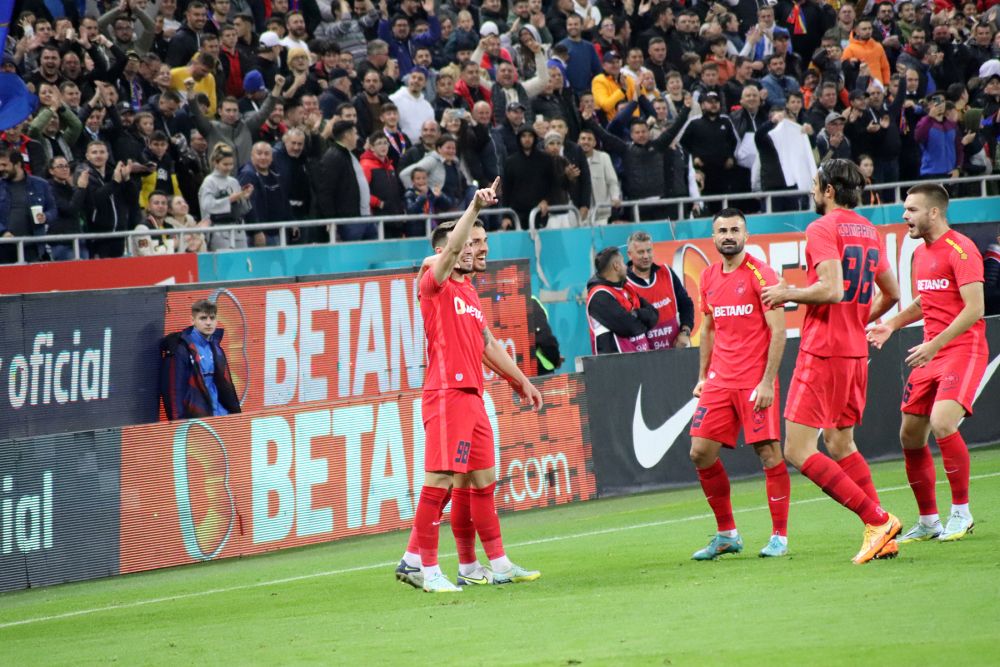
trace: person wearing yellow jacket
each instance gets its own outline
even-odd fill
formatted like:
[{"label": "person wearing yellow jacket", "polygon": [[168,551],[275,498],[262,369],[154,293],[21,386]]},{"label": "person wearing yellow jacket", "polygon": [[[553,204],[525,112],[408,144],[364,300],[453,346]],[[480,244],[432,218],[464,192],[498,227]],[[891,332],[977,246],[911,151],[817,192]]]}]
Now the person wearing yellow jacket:
[{"label": "person wearing yellow jacket", "polygon": [[218,104],[215,78],[212,73],[216,68],[217,60],[210,54],[203,52],[198,52],[193,58],[189,65],[185,67],[178,67],[171,69],[171,87],[189,103],[195,102],[187,97],[189,93],[185,82],[189,79],[194,80],[194,87],[191,94],[203,93],[208,97],[209,103],[208,116],[213,117],[216,113]]},{"label": "person wearing yellow jacket", "polygon": [[871,19],[863,18],[856,24],[848,46],[843,50],[842,61],[850,61],[866,63],[871,76],[884,85],[888,85],[890,76],[890,65],[883,46],[877,41],[872,38],[873,25]]},{"label": "person wearing yellow jacket", "polygon": [[616,105],[622,101],[628,101],[636,99],[635,83],[633,78],[621,73],[622,57],[614,51],[609,51],[603,55],[603,67],[604,73],[595,77],[592,82],[592,91],[596,106],[602,110],[608,120],[614,117]]}]

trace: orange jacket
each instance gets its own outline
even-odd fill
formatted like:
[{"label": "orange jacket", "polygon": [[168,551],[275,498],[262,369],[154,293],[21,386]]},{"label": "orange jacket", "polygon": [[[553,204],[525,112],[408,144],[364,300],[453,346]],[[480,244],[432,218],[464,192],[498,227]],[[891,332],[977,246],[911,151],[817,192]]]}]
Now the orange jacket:
[{"label": "orange jacket", "polygon": [[592,91],[596,107],[600,108],[609,120],[615,116],[615,107],[618,102],[635,98],[635,83],[631,76],[621,76],[627,86],[624,92],[618,82],[613,79],[606,74],[600,74],[592,80]]},{"label": "orange jacket", "polygon": [[890,74],[889,62],[882,45],[874,39],[870,39],[866,42],[861,42],[855,39],[852,34],[849,44],[843,51],[842,62],[854,59],[867,63],[872,77],[877,78],[883,85],[888,85]]}]

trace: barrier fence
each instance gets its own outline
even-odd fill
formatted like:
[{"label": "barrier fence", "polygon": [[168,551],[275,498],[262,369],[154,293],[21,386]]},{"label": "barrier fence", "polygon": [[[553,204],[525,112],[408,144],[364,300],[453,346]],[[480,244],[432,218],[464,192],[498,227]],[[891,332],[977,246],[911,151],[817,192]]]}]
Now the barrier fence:
[{"label": "barrier fence", "polygon": [[[396,393],[273,408],[223,417],[0,441],[0,476],[3,480],[0,544],[0,591],[17,589],[218,559],[401,529],[410,525],[421,480],[423,437],[419,390],[406,390]],[[498,465],[497,505],[504,511],[515,511],[697,482],[688,454],[688,427],[696,402],[690,393],[697,377],[697,350],[687,349],[588,358],[583,373],[534,380],[547,405],[537,413],[520,404],[505,382],[487,382],[484,399],[493,428]],[[906,375],[906,351],[923,336],[920,327],[900,331],[882,350],[870,354],[868,405],[855,439],[868,458],[898,456],[899,403]],[[971,416],[961,427],[966,441],[973,445],[1000,442],[1000,423],[989,411],[1000,403],[1000,318],[987,319],[987,337],[993,352]],[[725,454],[727,470],[737,476],[759,473],[759,462],[750,447]],[[787,388],[798,345],[790,340],[780,372],[782,390]]]}]

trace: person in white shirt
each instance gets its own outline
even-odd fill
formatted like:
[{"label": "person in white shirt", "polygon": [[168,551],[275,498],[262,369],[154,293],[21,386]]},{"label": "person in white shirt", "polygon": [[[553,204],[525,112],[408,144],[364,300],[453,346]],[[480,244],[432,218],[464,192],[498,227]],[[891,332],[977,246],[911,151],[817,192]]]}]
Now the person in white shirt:
[{"label": "person in white shirt", "polygon": [[587,159],[589,167],[592,186],[591,225],[607,225],[612,212],[612,207],[620,205],[621,201],[621,193],[620,184],[609,155],[602,151],[596,149],[596,139],[592,131],[584,128],[579,134],[577,142]]},{"label": "person in white shirt", "polygon": [[285,37],[281,39],[279,43],[288,50],[299,48],[303,49],[311,55],[307,42],[308,34],[305,21],[301,12],[297,10],[289,11],[285,19],[286,33]]},{"label": "person in white shirt", "polygon": [[420,142],[422,124],[429,120],[434,120],[434,109],[424,96],[424,89],[427,78],[425,68],[417,66],[408,74],[405,88],[401,88],[391,95],[389,99],[396,105],[399,111],[399,125],[401,130],[414,144]]}]

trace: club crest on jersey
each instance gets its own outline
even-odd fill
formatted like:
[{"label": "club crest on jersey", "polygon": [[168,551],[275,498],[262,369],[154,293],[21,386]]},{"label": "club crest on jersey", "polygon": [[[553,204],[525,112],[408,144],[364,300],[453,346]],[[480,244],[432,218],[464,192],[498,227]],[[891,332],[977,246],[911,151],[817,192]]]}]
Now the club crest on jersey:
[{"label": "club crest on jersey", "polygon": [[735,293],[739,296],[743,296],[745,294],[747,286],[745,280],[739,280],[736,285],[735,289]]},{"label": "club crest on jersey", "polygon": [[457,315],[469,315],[478,320],[482,320],[483,316],[482,311],[474,306],[468,305],[459,297],[457,295],[454,300],[455,311]]}]

